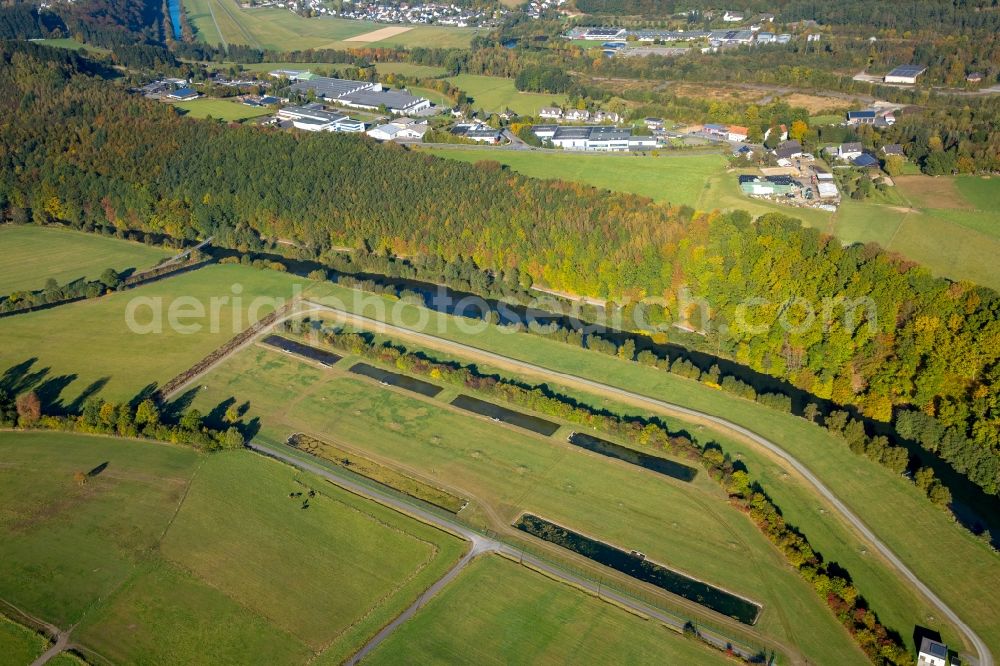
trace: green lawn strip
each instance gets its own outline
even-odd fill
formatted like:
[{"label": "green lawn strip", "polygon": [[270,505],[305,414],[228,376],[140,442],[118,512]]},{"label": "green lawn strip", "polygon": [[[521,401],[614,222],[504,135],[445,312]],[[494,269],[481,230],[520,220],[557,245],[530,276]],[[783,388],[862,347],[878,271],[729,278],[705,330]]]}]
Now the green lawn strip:
[{"label": "green lawn strip", "polygon": [[[129,400],[152,382],[163,383],[188,368],[248,326],[250,316],[262,317],[312,282],[286,274],[235,265],[214,265],[108,296],[0,319],[0,371],[36,358],[29,371],[49,370],[44,380],[52,380],[51,389],[60,388],[62,405],[72,403],[89,385],[107,380],[99,394],[107,400]],[[130,328],[128,318],[130,311],[141,328]],[[160,332],[155,332],[155,313],[159,313]],[[179,326],[171,326],[171,310]],[[213,306],[218,314],[212,326]],[[190,316],[200,311],[204,316]],[[38,344],[41,336],[46,344]]]},{"label": "green lawn strip", "polygon": [[108,267],[120,272],[130,268],[139,270],[151,267],[161,259],[172,255],[171,251],[134,242],[56,227],[42,227],[34,225],[1,225],[0,230],[0,245],[4,250],[0,263],[0,295],[7,295],[15,291],[43,289],[48,278],[53,278],[61,285],[80,278],[95,279]]},{"label": "green lawn strip", "polygon": [[5,663],[23,665],[30,664],[49,647],[50,641],[44,636],[30,628],[20,624],[0,614],[0,659]]},{"label": "green lawn strip", "polygon": [[298,449],[323,459],[410,496],[427,502],[456,514],[465,505],[465,501],[461,498],[369,459],[341,448],[327,441],[321,440],[300,433],[293,436],[291,443]]},{"label": "green lawn strip", "polygon": [[529,177],[580,182],[600,188],[628,192],[649,197],[659,202],[695,205],[708,176],[723,172],[726,163],[722,155],[672,156],[640,156],[573,152],[505,151],[488,151],[453,148],[437,148],[429,151],[440,157],[475,163],[484,160],[497,161]]},{"label": "green lawn strip", "polygon": [[[370,502],[363,501],[308,476],[301,481],[320,492],[314,497],[288,497],[304,488],[294,482],[291,468],[248,453],[214,455],[206,462],[160,549],[165,557],[302,641],[317,653],[338,639],[373,607],[394,599],[397,587],[436,560],[449,536],[410,521]],[[238,522],[226,519],[240,514]]]},{"label": "green lawn strip", "polygon": [[989,225],[988,215],[965,211],[928,211],[910,214],[903,220],[887,249],[896,252],[929,268],[934,275],[947,277],[957,280],[968,280],[984,286],[1000,289],[1000,272],[997,268],[997,258],[1000,254],[1000,237],[989,236],[964,224],[955,221],[954,217],[963,216],[968,220],[979,215],[983,225]]},{"label": "green lawn strip", "polygon": [[[463,332],[456,318],[370,294],[356,301],[357,292],[330,285],[323,289],[351,311],[360,310],[364,303],[368,317],[379,309],[399,315],[389,323],[406,327],[423,320],[420,330],[541,366],[587,378],[727,418],[773,440],[811,469],[882,538],[907,565],[953,607],[963,609],[962,616],[989,642],[1000,650],[1000,610],[976,581],[1000,577],[1000,560],[984,545],[952,521],[947,514],[929,503],[914,487],[880,466],[852,453],[842,441],[803,420],[671,374],[529,334],[508,332],[492,325],[480,333]],[[830,559],[839,560],[842,543],[819,534],[809,540]],[[798,515],[780,501],[781,483],[767,488],[793,524],[805,524],[808,514]],[[873,607],[886,608],[895,604],[894,598],[877,598],[871,590]],[[795,476],[780,479],[784,485],[799,486],[802,481]],[[803,489],[815,509],[819,502],[812,489]],[[932,549],[913,547],[930,541],[942,545]]]},{"label": "green lawn strip", "polygon": [[364,662],[371,665],[409,663],[433,664],[464,663],[489,664],[529,663],[536,664],[599,663],[657,664],[672,663],[722,664],[731,662],[721,654],[643,618],[498,556],[483,556],[469,565],[454,581],[376,649]]},{"label": "green lawn strip", "polygon": [[203,97],[195,100],[177,102],[172,105],[193,118],[212,118],[227,121],[241,121],[270,114],[270,109],[248,106],[238,101]]},{"label": "green lawn strip", "polygon": [[991,177],[969,176],[962,176],[957,178],[955,183],[958,189],[971,205],[978,210],[996,212],[998,201],[1000,201],[1000,179],[995,176]]},{"label": "green lawn strip", "polygon": [[475,108],[493,112],[499,112],[509,108],[521,115],[537,115],[541,107],[566,104],[566,94],[520,92],[515,87],[513,79],[469,74],[461,74],[447,79],[460,89],[466,92],[472,99],[471,105]]},{"label": "green lawn strip", "polygon": [[[52,432],[0,433],[0,537],[0,598],[63,629],[75,624],[95,601],[106,596],[127,578],[154,547],[170,519],[193,472],[199,454],[188,448]],[[93,470],[105,462],[108,466],[82,487],[73,479],[74,472]]]},{"label": "green lawn strip", "polygon": [[155,559],[141,569],[139,573],[74,631],[74,638],[114,663],[183,663],[198,664],[241,663],[252,657],[255,662],[271,664],[302,664],[310,658],[312,652],[302,642],[275,627],[265,618],[250,612],[225,594],[184,571]]},{"label": "green lawn strip", "polygon": [[250,402],[248,418],[259,417],[263,428],[256,439],[280,447],[290,433],[300,431],[343,441],[373,457],[437,482],[452,492],[472,499],[466,519],[508,526],[523,510],[534,510],[557,522],[643,552],[657,561],[761,602],[765,609],[757,628],[763,633],[799,645],[805,654],[820,655],[836,645],[848,661],[864,662],[862,656],[816,594],[788,568],[783,559],[748,520],[729,506],[719,489],[707,477],[691,483],[678,482],[574,448],[553,438],[540,438],[459,412],[437,400],[423,400],[345,374],[339,367],[323,370],[256,346],[230,358],[206,376],[195,406],[215,404],[233,394]]}]

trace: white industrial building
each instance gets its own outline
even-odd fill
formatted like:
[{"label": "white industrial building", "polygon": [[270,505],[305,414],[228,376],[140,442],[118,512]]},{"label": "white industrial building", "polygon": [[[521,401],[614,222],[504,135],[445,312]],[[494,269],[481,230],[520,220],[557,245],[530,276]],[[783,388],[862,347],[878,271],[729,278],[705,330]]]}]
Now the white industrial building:
[{"label": "white industrial building", "polygon": [[295,128],[307,131],[321,131],[354,133],[365,131],[365,124],[361,121],[350,118],[346,115],[326,110],[319,104],[311,104],[304,106],[291,106],[280,109],[277,114],[278,119],[290,121]]}]

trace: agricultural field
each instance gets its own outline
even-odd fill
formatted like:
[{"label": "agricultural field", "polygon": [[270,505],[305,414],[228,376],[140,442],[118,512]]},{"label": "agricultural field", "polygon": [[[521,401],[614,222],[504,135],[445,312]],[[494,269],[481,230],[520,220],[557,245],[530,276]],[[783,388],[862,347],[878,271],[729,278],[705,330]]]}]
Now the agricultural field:
[{"label": "agricultural field", "polygon": [[[43,433],[0,433],[0,454],[5,462],[0,487],[0,552],[6,565],[0,573],[0,597],[62,627],[74,626],[72,640],[114,662],[233,663],[252,655],[273,664],[293,664],[319,657],[320,663],[336,663],[352,653],[456,561],[465,547],[462,541],[275,462],[244,451],[205,456],[183,447],[78,435]],[[84,486],[73,481],[73,471],[92,470]],[[288,494],[316,489],[305,510],[302,499]]]},{"label": "agricultural field", "polygon": [[90,44],[83,43],[71,38],[53,38],[49,39],[31,39],[32,42],[41,45],[57,48],[62,48],[77,51],[89,51],[101,55],[110,53],[110,50]]},{"label": "agricultural field", "polygon": [[183,5],[199,39],[210,44],[220,43],[243,44],[276,51],[288,51],[308,49],[337,49],[358,48],[370,45],[384,46],[460,48],[468,46],[477,29],[440,26],[415,26],[404,32],[372,42],[346,41],[385,28],[385,24],[324,16],[312,18],[305,18],[286,10],[277,8],[243,9],[233,0],[183,0]]},{"label": "agricultural field", "polygon": [[440,157],[474,163],[483,160],[497,161],[526,176],[537,178],[547,178],[581,182],[600,188],[628,192],[649,197],[658,202],[693,205],[704,188],[706,178],[725,169],[726,160],[720,154],[698,155],[639,156],[593,153],[577,153],[566,151],[488,151],[457,148],[436,148],[430,151]]},{"label": "agricultural field", "polygon": [[233,265],[214,265],[101,298],[62,305],[54,308],[0,319],[0,373],[19,365],[23,374],[42,373],[34,379],[44,404],[65,407],[96,391],[107,400],[130,400],[152,382],[164,384],[247,327],[251,315],[259,319],[312,283],[287,274]]},{"label": "agricultural field", "polygon": [[[974,581],[1000,577],[1000,562],[990,550],[930,503],[916,489],[884,468],[850,452],[843,442],[804,420],[719,391],[675,375],[538,337],[489,326],[473,334],[457,318],[398,303],[391,323],[410,328],[421,322],[419,330],[433,331],[436,336],[619,387],[727,418],[779,443],[814,472],[894,550],[927,583],[950,604],[968,609],[968,622],[996,649],[1000,649],[1000,610]],[[803,530],[823,556],[846,567],[889,626],[908,626],[918,618],[938,624],[937,614],[915,599],[909,585],[891,576],[849,529],[829,519],[830,510],[799,477],[745,441],[735,441],[732,449],[746,460],[752,471],[763,476],[768,490],[790,522]],[[353,311],[354,291],[332,287],[329,295]],[[695,435],[725,441],[724,435],[702,424],[694,428]],[[937,549],[914,548],[914,533],[943,545]],[[612,404],[588,393],[580,399],[598,406]],[[382,299],[388,312],[394,301],[368,295],[369,304]]]},{"label": "agricultural field", "polygon": [[481,664],[563,664],[567,662],[649,664],[675,663],[712,665],[733,663],[717,652],[603,601],[498,556],[484,556],[470,564],[459,577],[379,646],[363,663],[373,666],[406,663],[435,664],[462,662]]},{"label": "agricultural field", "polygon": [[6,295],[16,291],[41,289],[49,277],[62,284],[79,278],[96,279],[108,267],[120,271],[150,268],[160,260],[174,254],[170,250],[152,247],[144,244],[56,227],[43,227],[32,225],[1,225],[0,230],[0,246],[4,251],[0,266],[0,294]]},{"label": "agricultural field", "polygon": [[520,115],[537,115],[540,108],[547,106],[559,106],[565,104],[567,99],[565,94],[520,92],[515,87],[513,79],[467,74],[461,74],[447,79],[472,98],[471,104],[473,108],[493,112],[499,112],[509,108]]},{"label": "agricultural field", "polygon": [[242,121],[270,114],[268,108],[250,107],[239,102],[224,99],[200,98],[195,100],[176,102],[171,104],[184,114],[193,118],[212,118],[225,121]]},{"label": "agricultural field", "polygon": [[[461,514],[466,521],[503,531],[525,510],[536,511],[557,522],[620,545],[641,550],[652,559],[763,603],[764,611],[756,629],[781,643],[795,637],[798,649],[817,658],[835,645],[847,655],[857,654],[815,593],[789,570],[780,556],[744,517],[730,507],[715,484],[701,474],[691,484],[677,481],[576,448],[564,441],[571,429],[565,427],[548,439],[456,410],[447,404],[456,394],[447,389],[434,399],[422,398],[355,377],[345,370],[354,362],[350,356],[327,370],[260,346],[249,348],[228,359],[202,379],[204,387],[193,404],[201,410],[235,396],[250,402],[248,417],[261,419],[257,441],[280,447],[291,432],[308,433],[434,484],[471,501]],[[741,632],[742,628],[717,615],[709,622],[722,623],[728,631]],[[670,507],[669,516],[648,509],[655,506]],[[684,602],[674,601],[681,608],[692,608]]]}]

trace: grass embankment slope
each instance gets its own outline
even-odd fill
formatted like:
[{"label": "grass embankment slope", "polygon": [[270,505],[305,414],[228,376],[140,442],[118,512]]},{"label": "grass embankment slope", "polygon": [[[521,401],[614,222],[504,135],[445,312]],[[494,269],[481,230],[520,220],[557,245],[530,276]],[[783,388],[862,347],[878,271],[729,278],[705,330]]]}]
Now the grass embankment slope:
[{"label": "grass embankment slope", "polygon": [[270,114],[270,110],[266,108],[248,106],[237,101],[212,98],[201,98],[193,100],[173,103],[173,106],[187,115],[194,118],[212,118],[225,121],[241,121]]},{"label": "grass embankment slope", "polygon": [[[337,661],[350,654],[448,568],[465,548],[461,541],[277,463],[244,451],[204,456],[189,449],[159,444],[45,432],[37,433],[0,433],[0,454],[6,465],[0,471],[0,554],[6,566],[0,572],[0,597],[63,628],[75,625],[73,640],[115,662],[230,663],[252,661],[299,664],[317,655]],[[291,498],[288,493],[317,489],[306,510],[300,507],[306,496]],[[73,480],[74,471],[95,471],[82,487]]]},{"label": "grass embankment slope", "polygon": [[516,89],[513,79],[469,74],[461,74],[447,79],[460,89],[466,92],[472,99],[471,103],[472,107],[490,112],[500,112],[508,108],[520,115],[537,115],[541,107],[566,104],[567,98],[565,94],[520,92]]},{"label": "grass embankment slope", "polygon": [[[101,396],[110,400],[130,399],[152,382],[162,384],[189,367],[247,327],[251,313],[261,318],[294,294],[297,288],[312,284],[307,280],[281,273],[231,265],[215,265],[100,298],[59,306],[51,309],[0,319],[0,372],[34,359],[30,372],[47,369],[43,394],[49,402],[71,403],[89,387],[100,389]],[[159,316],[160,332],[135,332],[152,329]],[[130,319],[144,329],[130,327]]]},{"label": "grass embankment slope", "polygon": [[376,649],[364,662],[373,666],[406,663],[437,664],[453,663],[500,664],[524,663],[539,664],[589,663],[598,664],[728,664],[732,662],[713,650],[589,595],[497,556],[487,556],[474,561],[458,578]]},{"label": "grass embankment slope", "polygon": [[[201,409],[235,397],[250,402],[247,418],[259,417],[262,428],[256,440],[280,446],[290,433],[300,431],[328,440],[472,501],[461,515],[473,523],[504,531],[525,510],[623,547],[640,550],[654,560],[762,603],[765,608],[757,628],[777,641],[796,645],[815,661],[834,646],[848,662],[864,659],[815,593],[789,569],[782,557],[744,516],[730,506],[716,484],[701,473],[690,485],[574,448],[564,441],[571,429],[565,427],[548,439],[470,415],[447,404],[457,393],[448,388],[432,400],[388,388],[346,372],[356,359],[349,356],[331,369],[320,368],[260,345],[236,354],[200,380],[204,387],[193,404]],[[743,625],[728,624],[726,632],[739,633]],[[718,624],[726,621],[714,615],[711,621]]]},{"label": "grass embankment slope", "polygon": [[0,661],[11,666],[30,664],[48,648],[49,642],[46,638],[33,630],[15,622],[0,614]]},{"label": "grass embankment slope", "polygon": [[386,24],[337,18],[325,16],[306,18],[285,9],[274,8],[244,9],[232,0],[183,0],[183,5],[199,39],[210,44],[217,44],[222,39],[231,44],[243,44],[276,51],[288,51],[310,49],[338,49],[391,46],[416,47],[467,48],[478,29],[441,26],[415,26],[405,32],[373,42],[344,41],[385,28]]},{"label": "grass embankment slope", "polygon": [[[410,327],[422,320],[419,330],[563,372],[587,378],[724,417],[775,441],[812,470],[902,558],[909,567],[986,639],[994,651],[1000,652],[1000,610],[978,581],[1000,578],[1000,560],[984,545],[951,521],[949,516],[929,503],[916,489],[882,467],[850,452],[842,441],[800,418],[779,412],[674,375],[543,338],[489,326],[482,333],[470,334],[457,318],[398,303],[399,318],[390,323]],[[790,523],[802,529],[825,559],[839,562],[851,572],[861,589],[889,626],[909,626],[916,620],[936,626],[941,621],[927,605],[915,600],[909,586],[890,573],[839,520],[831,520],[832,510],[800,478],[747,443],[737,442],[733,452],[745,457],[753,473],[760,477]],[[330,285],[328,292],[350,307],[355,292]],[[698,438],[719,439],[716,432],[696,430]],[[385,302],[387,311],[396,301],[370,297]],[[923,548],[929,539],[941,547]],[[589,395],[586,402],[601,404]]]},{"label": "grass embankment slope", "polygon": [[56,227],[43,227],[32,225],[1,225],[0,230],[0,247],[3,251],[0,261],[0,295],[6,295],[15,291],[43,289],[47,278],[54,278],[60,285],[79,278],[96,279],[108,267],[120,272],[129,269],[143,269],[151,267],[160,259],[171,256],[171,251],[134,242]]}]

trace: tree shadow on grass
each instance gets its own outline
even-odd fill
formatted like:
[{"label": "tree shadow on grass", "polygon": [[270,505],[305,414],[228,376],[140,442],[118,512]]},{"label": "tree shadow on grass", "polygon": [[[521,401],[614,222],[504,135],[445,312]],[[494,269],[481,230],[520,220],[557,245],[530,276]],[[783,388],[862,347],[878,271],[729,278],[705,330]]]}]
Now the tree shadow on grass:
[{"label": "tree shadow on grass", "polygon": [[102,377],[88,385],[70,404],[66,406],[67,413],[78,413],[82,411],[84,405],[89,399],[97,394],[106,386],[111,377]]},{"label": "tree shadow on grass", "polygon": [[129,402],[130,408],[134,410],[143,402],[148,399],[152,399],[158,387],[157,382],[151,382],[141,389]]},{"label": "tree shadow on grass", "polygon": [[211,428],[224,430],[230,425],[225,419],[225,415],[229,408],[235,405],[236,401],[235,397],[229,397],[218,404],[204,417],[204,424]]},{"label": "tree shadow on grass", "polygon": [[161,407],[165,422],[178,422],[185,412],[189,410],[199,390],[198,388],[191,388],[186,391],[173,400],[166,403]]},{"label": "tree shadow on grass", "polygon": [[61,375],[49,378],[38,384],[34,389],[34,391],[38,397],[42,407],[43,412],[47,414],[65,414],[67,410],[62,401],[61,394],[66,387],[79,377],[75,374]]},{"label": "tree shadow on grass", "polygon": [[11,395],[17,395],[26,391],[39,382],[50,372],[50,368],[45,368],[32,372],[31,368],[38,361],[37,357],[32,357],[7,369],[0,378],[0,390],[4,391]]}]

